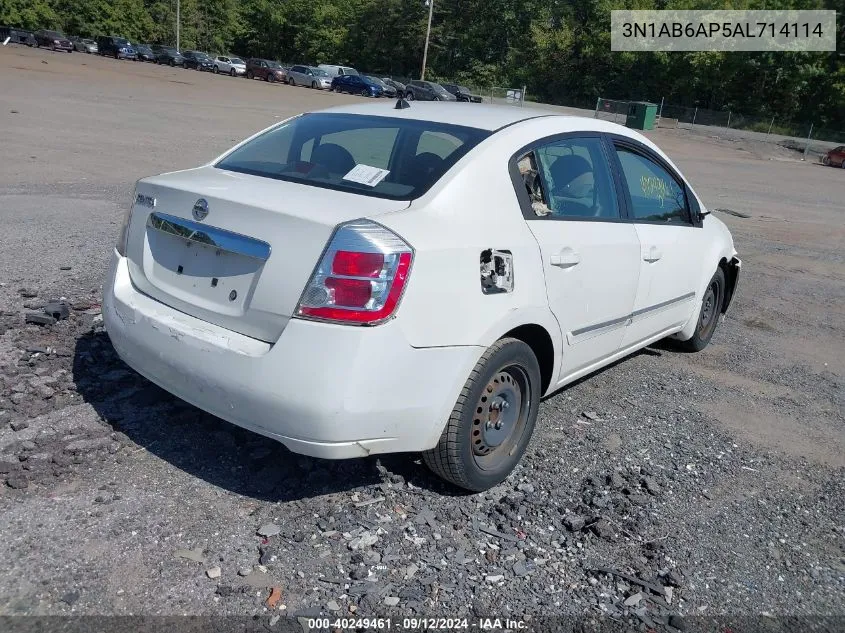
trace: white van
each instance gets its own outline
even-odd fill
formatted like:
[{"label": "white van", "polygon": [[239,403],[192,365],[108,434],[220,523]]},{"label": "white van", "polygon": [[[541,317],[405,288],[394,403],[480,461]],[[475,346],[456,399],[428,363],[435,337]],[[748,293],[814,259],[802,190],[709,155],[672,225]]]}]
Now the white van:
[{"label": "white van", "polygon": [[355,69],[351,67],[325,64],[321,64],[317,67],[323,70],[331,77],[350,75],[359,75],[359,72]]}]

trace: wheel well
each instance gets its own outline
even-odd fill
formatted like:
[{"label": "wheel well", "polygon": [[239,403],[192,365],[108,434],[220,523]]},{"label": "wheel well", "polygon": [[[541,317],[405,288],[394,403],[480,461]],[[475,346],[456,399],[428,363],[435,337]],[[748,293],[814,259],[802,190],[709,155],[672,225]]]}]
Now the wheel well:
[{"label": "wheel well", "polygon": [[719,263],[719,267],[722,269],[725,276],[726,285],[723,303],[721,307],[721,313],[725,314],[730,304],[735,290],[738,277],[738,268],[737,264],[733,259],[729,262],[723,257]]},{"label": "wheel well", "polygon": [[528,345],[534,353],[539,363],[542,385],[542,393],[546,392],[551,382],[554,369],[554,347],[551,337],[544,327],[534,324],[526,324],[511,330],[503,336],[519,339]]}]

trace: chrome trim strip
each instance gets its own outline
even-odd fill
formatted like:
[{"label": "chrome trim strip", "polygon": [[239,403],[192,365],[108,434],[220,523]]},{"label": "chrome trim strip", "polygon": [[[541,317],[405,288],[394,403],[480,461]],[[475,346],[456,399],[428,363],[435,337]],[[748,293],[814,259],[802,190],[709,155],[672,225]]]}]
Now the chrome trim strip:
[{"label": "chrome trim strip", "polygon": [[627,322],[650,312],[664,308],[674,304],[682,302],[695,297],[695,293],[691,292],[683,295],[633,312],[628,315],[575,330],[570,332],[571,337],[577,337],[593,331],[623,324],[628,324]]},{"label": "chrome trim strip", "polygon": [[690,292],[678,297],[632,312],[629,318],[634,318],[642,315],[646,313],[666,307],[676,303],[680,303],[696,296],[694,292]]},{"label": "chrome trim strip", "polygon": [[148,216],[147,227],[193,242],[217,248],[223,251],[240,255],[264,261],[268,259],[271,253],[271,246],[267,243],[244,235],[166,214],[158,212],[153,212]]}]

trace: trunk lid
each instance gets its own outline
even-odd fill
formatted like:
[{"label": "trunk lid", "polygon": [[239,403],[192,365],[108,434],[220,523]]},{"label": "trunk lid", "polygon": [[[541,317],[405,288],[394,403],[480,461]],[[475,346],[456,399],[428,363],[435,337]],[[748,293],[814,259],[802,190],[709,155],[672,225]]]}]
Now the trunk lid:
[{"label": "trunk lid", "polygon": [[140,180],[126,244],[131,279],[139,290],[167,305],[205,321],[270,343],[278,339],[295,309],[302,292],[337,224],[347,221],[405,209],[409,202],[383,199],[227,171],[209,166]]}]

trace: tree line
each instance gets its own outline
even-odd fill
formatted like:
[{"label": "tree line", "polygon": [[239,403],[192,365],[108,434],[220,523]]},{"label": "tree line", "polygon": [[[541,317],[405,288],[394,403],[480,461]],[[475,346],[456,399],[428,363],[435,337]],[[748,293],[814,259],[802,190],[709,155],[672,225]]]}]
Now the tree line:
[{"label": "tree line", "polygon": [[[845,53],[675,53],[615,53],[610,51],[610,10],[615,9],[715,9],[831,9],[839,11],[837,43],[839,51],[845,51],[845,0],[490,0],[436,0],[426,75],[476,86],[527,87],[529,95],[546,102],[592,108],[597,97],[659,101],[662,96],[674,104],[776,118],[783,123],[815,122],[816,126],[845,130]],[[367,72],[418,79],[429,12],[424,0],[181,0],[181,48],[271,58],[290,63],[346,63]],[[132,41],[168,44],[176,42],[176,0],[0,0],[0,24],[32,29],[49,28],[80,36],[121,35]]]}]

